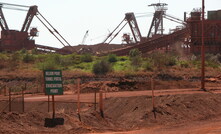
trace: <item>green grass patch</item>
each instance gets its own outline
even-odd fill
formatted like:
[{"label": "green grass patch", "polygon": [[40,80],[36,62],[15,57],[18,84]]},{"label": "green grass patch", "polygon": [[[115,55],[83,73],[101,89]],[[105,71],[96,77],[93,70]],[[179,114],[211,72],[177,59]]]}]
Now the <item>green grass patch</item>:
[{"label": "green grass patch", "polygon": [[129,60],[124,60],[126,61],[119,61],[114,64],[113,65],[113,70],[116,71],[123,71],[130,70],[131,69],[131,65],[129,64],[131,64]]}]

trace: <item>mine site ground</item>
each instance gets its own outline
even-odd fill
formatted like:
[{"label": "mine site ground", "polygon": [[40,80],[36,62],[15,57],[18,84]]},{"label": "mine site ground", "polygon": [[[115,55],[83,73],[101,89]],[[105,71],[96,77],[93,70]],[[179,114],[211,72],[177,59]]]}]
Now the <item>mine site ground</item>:
[{"label": "mine site ground", "polygon": [[[48,110],[48,97],[44,92],[44,81],[42,69],[36,67],[35,62],[26,63],[20,60],[15,68],[9,68],[14,62],[7,61],[7,54],[5,63],[0,72],[0,133],[7,134],[52,133],[66,133],[81,134],[85,133],[106,134],[143,134],[150,133],[157,134],[162,133],[169,134],[186,133],[203,134],[220,133],[221,116],[221,85],[220,64],[216,67],[206,67],[206,91],[201,90],[201,74],[199,64],[193,66],[190,60],[186,62],[191,64],[187,67],[183,67],[179,65],[159,67],[156,72],[154,66],[152,71],[142,70],[134,71],[133,69],[126,71],[120,71],[114,70],[104,75],[96,75],[91,72],[72,68],[72,64],[62,70],[62,74],[64,95],[55,95],[55,119],[53,120],[52,104],[51,96]],[[77,79],[80,79],[80,110],[78,110],[78,87]],[[103,115],[100,109],[100,89],[103,93]],[[26,87],[24,91],[24,113],[23,107],[21,90]],[[55,56],[48,54],[46,55],[35,55],[43,58]],[[9,104],[9,88],[11,91],[11,110]],[[131,64],[127,64],[126,68],[130,68]],[[72,55],[79,58],[81,55]],[[81,66],[86,66],[83,61]],[[154,94],[154,107],[153,104],[153,92]],[[57,57],[63,58],[65,57],[57,55]],[[95,101],[95,90],[96,92],[96,104]],[[5,91],[4,84],[7,87]],[[131,59],[125,58],[129,61]]]},{"label": "mine site ground", "polygon": [[[156,134],[160,133],[171,134],[183,133],[208,134],[217,134],[221,132],[221,117],[220,119],[221,111],[221,93],[221,85],[220,78],[210,78],[207,82],[207,91],[200,90],[199,86],[200,80],[191,81],[185,82],[181,80],[174,80],[164,81],[159,79],[155,80],[155,86],[154,95],[156,119],[154,117],[152,99],[152,92],[150,89],[150,84],[148,80],[139,82],[138,77],[133,80],[125,79],[113,82],[114,81],[91,81],[83,83],[82,82],[80,98],[81,103],[80,122],[77,112],[77,96],[76,85],[71,84],[67,85],[63,96],[55,96],[55,117],[59,119],[64,119],[64,124],[51,127],[45,127],[46,120],[52,118],[52,107],[50,101],[50,110],[48,113],[48,96],[41,93],[30,94],[28,91],[25,95],[25,111],[23,114],[22,110],[21,95],[18,93],[12,96],[12,112],[8,112],[8,95],[1,95],[0,100],[1,115],[0,118],[0,133],[83,133],[93,133],[98,134],[102,133],[107,134],[132,134],[151,133]],[[96,102],[96,111],[94,104],[94,89],[99,88],[102,82],[109,88],[103,93],[104,101],[104,117],[101,116],[99,108],[99,93],[97,93]],[[188,88],[175,88],[182,84]],[[18,80],[14,79],[10,82]]]},{"label": "mine site ground", "polygon": [[[221,57],[220,53],[221,35],[220,30],[218,30],[221,26],[220,18],[221,14],[220,10],[209,10],[205,18],[205,4],[203,0],[201,9],[194,8],[190,13],[184,12],[184,21],[167,14],[166,12],[168,4],[164,3],[151,4],[155,9],[151,25],[147,36],[142,36],[139,29],[135,14],[132,12],[126,14],[122,22],[117,26],[113,32],[110,32],[103,42],[93,45],[86,45],[85,41],[88,35],[88,29],[86,32],[81,45],[73,46],[60,34],[38,10],[38,6],[26,6],[18,4],[0,3],[0,9],[4,8],[16,10],[28,11],[28,12],[21,31],[13,30],[8,27],[2,11],[0,10],[1,25],[0,56],[0,134],[28,134],[32,133],[41,134],[115,134],[221,134]],[[53,34],[64,47],[60,49],[53,46],[47,46],[35,43],[34,37],[38,37],[38,29],[34,27],[30,27],[34,15]],[[128,33],[124,33],[122,37],[122,44],[111,44],[112,40],[118,35],[128,22],[132,34]],[[165,34],[166,28],[163,23],[163,17],[180,25],[169,29],[169,33]],[[53,72],[47,76],[49,83],[48,85],[45,70]],[[51,93],[60,93],[60,95],[51,96]],[[59,75],[53,76],[56,71]],[[114,22],[118,19],[111,18]],[[72,35],[74,40],[77,38]],[[124,24],[123,28],[120,24]]]}]

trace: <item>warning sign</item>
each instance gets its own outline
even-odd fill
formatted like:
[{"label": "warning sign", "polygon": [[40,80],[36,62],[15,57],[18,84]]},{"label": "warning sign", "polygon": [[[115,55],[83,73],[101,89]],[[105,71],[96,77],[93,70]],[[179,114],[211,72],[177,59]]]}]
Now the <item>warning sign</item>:
[{"label": "warning sign", "polygon": [[44,70],[44,75],[45,87],[45,91],[46,95],[63,95],[63,91],[62,76],[62,71],[60,70]]}]

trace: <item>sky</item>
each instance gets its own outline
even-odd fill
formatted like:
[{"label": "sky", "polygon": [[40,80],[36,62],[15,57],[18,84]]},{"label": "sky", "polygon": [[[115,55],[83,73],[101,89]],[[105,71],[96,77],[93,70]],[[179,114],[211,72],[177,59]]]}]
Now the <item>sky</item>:
[{"label": "sky", "polygon": [[[100,43],[107,37],[109,33],[113,31],[120,22],[124,19],[125,13],[130,12],[134,12],[136,16],[140,16],[145,14],[147,16],[141,17],[137,17],[137,20],[142,36],[146,37],[152,20],[152,16],[154,12],[154,7],[149,7],[150,4],[159,2],[168,4],[168,10],[165,12],[170,15],[175,16],[183,20],[184,12],[190,13],[194,8],[200,8],[202,4],[202,0],[0,0],[0,2],[5,3],[24,5],[30,6],[37,5],[39,11],[59,32],[69,43],[73,46],[81,44],[84,36],[87,30],[89,30],[88,36],[84,43],[88,45]],[[36,27],[39,32],[39,36],[35,38],[36,44],[50,46],[60,48],[64,46],[42,25],[42,23],[35,17],[30,27]],[[10,29],[16,30],[20,30],[25,19],[27,12],[23,11],[11,10],[3,8],[3,12]],[[221,0],[205,0],[205,10],[217,10],[221,9]],[[127,25],[118,36],[112,43],[121,43],[121,36],[125,33],[132,33]],[[165,32],[178,26],[179,24],[168,21],[165,20]]]}]

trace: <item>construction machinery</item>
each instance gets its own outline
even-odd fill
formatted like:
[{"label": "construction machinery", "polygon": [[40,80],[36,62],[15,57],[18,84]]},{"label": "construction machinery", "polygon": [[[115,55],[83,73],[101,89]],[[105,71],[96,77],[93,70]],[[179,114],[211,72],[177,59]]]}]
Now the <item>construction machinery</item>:
[{"label": "construction machinery", "polygon": [[82,45],[84,45],[86,40],[88,36],[89,30],[87,30],[82,40],[81,46]]},{"label": "construction machinery", "polygon": [[[115,50],[111,50],[107,52],[103,52],[101,55],[110,53],[114,53],[118,55],[127,55],[131,49],[138,48],[141,52],[145,53],[153,50],[165,48],[167,50],[173,47],[172,45],[176,43],[181,41],[182,49],[192,53],[200,53],[201,46],[201,42],[202,38],[206,39],[205,40],[205,51],[209,53],[221,53],[221,10],[213,11],[208,11],[208,19],[205,20],[205,30],[204,37],[202,37],[202,33],[201,29],[202,25],[202,10],[195,10],[190,13],[190,17],[184,16],[184,20],[179,19],[173,16],[166,13],[168,4],[164,3],[155,3],[155,4],[148,5],[155,8],[155,10],[147,36],[142,37],[134,12],[127,13],[121,22],[105,39],[101,44],[109,44],[113,41],[115,37],[119,35],[123,28],[128,24],[130,28],[132,34],[128,33],[124,33],[122,37],[122,41],[127,44],[131,44],[124,48]],[[75,50],[48,21],[38,10],[38,6],[28,6],[12,4],[4,3],[0,3],[0,24],[1,28],[0,51],[14,51],[23,49],[33,49],[35,48],[40,51],[49,52],[56,52],[65,54],[69,53],[73,53]],[[35,44],[34,37],[38,36],[38,32],[37,28],[30,28],[31,22],[35,16],[64,47],[61,49],[56,48],[42,45]],[[3,13],[2,8],[10,8],[8,9],[27,11],[27,15],[20,31],[10,29],[5,18]],[[176,28],[171,30],[169,34],[164,34],[164,18],[182,25]],[[87,30],[81,44],[84,44],[86,39],[88,35],[88,31]]]},{"label": "construction machinery", "polygon": [[[64,39],[64,38],[38,10],[38,6],[27,6],[14,4],[4,3],[0,3],[0,25],[2,30],[1,32],[0,47],[0,51],[15,51],[23,49],[31,50],[29,49],[36,49],[40,51],[53,52],[67,53],[71,53],[74,51],[68,41]],[[35,16],[49,31],[64,47],[70,47],[67,49],[62,49],[60,50],[56,48],[42,45],[36,45],[34,39],[32,38],[38,36],[38,32],[37,28],[31,28],[30,30],[30,26],[32,21]],[[4,16],[2,8],[23,11],[27,11],[27,14],[24,22],[22,27],[20,31],[18,30],[12,30],[10,29]]]},{"label": "construction machinery", "polygon": [[168,10],[167,6],[169,5],[165,3],[155,3],[157,4],[152,4],[148,6],[153,6],[155,8],[155,12],[153,16],[152,22],[150,27],[149,30],[147,37],[148,38],[150,38],[158,36],[158,37],[163,35],[164,33],[164,28],[163,21],[164,23],[164,18],[169,20],[180,24],[184,26],[186,25],[186,22],[176,17],[173,17],[173,16],[166,13],[166,10]]},{"label": "construction machinery", "polygon": [[[208,53],[215,53],[213,54],[220,53],[221,51],[221,10],[216,10],[218,11],[208,11],[207,16],[209,17],[205,20],[204,21],[204,34],[205,48],[205,52]],[[198,53],[198,55],[201,51],[201,49],[202,41],[201,43],[202,37],[202,15],[201,10],[196,10],[192,12],[191,11],[190,18],[187,18],[187,22],[189,26],[190,31],[191,43],[191,52],[194,53]]]},{"label": "construction machinery", "polygon": [[[105,53],[111,53],[119,55],[128,55],[130,50],[135,48],[140,50],[141,52],[146,53],[158,49],[166,48],[165,51],[174,46],[171,46],[177,42],[182,42],[180,48],[186,52],[191,53],[199,54],[201,52],[202,38],[202,13],[201,9],[199,10],[195,10],[190,13],[190,17],[187,18],[186,13],[184,15],[184,20],[182,20],[167,14],[166,12],[167,8],[167,3],[157,3],[149,5],[154,7],[155,11],[149,31],[147,37],[142,37],[141,34],[137,34],[140,40],[136,41],[135,45],[124,48],[106,52],[99,55],[105,55]],[[204,32],[205,46],[205,52],[212,53],[216,54],[221,52],[221,10],[215,11],[208,11],[208,20],[207,18],[204,23],[205,34]],[[171,30],[169,34],[164,34],[164,29],[163,20],[164,18],[182,25],[178,27],[174,28],[176,29]],[[138,32],[139,31],[138,24],[136,27]],[[137,20],[134,17],[133,20]],[[126,37],[128,38],[125,34],[124,36]]]},{"label": "construction machinery", "polygon": [[[13,7],[18,7],[27,8],[26,6],[16,5],[12,4],[0,3],[0,24],[2,31],[1,31],[0,50],[2,51],[4,50],[8,51],[12,51],[21,50],[22,48],[31,49],[35,48],[35,41],[30,39],[30,37],[38,36],[37,35],[38,30],[35,28],[36,29],[31,29],[30,33],[28,33],[29,28],[32,20],[34,16],[37,12],[37,6],[31,6],[28,11],[26,18],[22,27],[20,31],[14,30],[9,29],[9,27],[7,23],[3,13],[2,8],[6,6],[7,8],[12,7],[10,8],[18,10],[17,9]],[[10,7],[7,7],[8,6]]]},{"label": "construction machinery", "polygon": [[[183,40],[188,37],[188,33],[189,33],[186,22],[171,15],[166,14],[167,7],[167,3],[155,3],[157,4],[152,4],[148,6],[154,6],[155,10],[150,28],[149,29],[148,35],[146,37],[142,37],[134,13],[126,13],[125,16],[124,20],[116,27],[112,33],[110,33],[103,43],[110,39],[110,41],[106,44],[109,44],[119,33],[125,26],[128,23],[131,29],[133,35],[134,41],[134,45],[124,48],[107,52],[108,53],[113,53],[119,55],[127,55],[131,49],[137,48],[143,53],[154,50],[154,49],[166,47],[167,48],[171,45],[175,43],[177,41]],[[177,23],[181,24],[181,26],[171,31],[169,35],[164,34],[163,21],[164,18]],[[127,42],[131,42],[130,37],[129,39],[128,34],[124,34],[123,37],[123,41]],[[121,27],[119,31],[115,34],[114,33],[122,24],[126,19],[126,23]],[[113,37],[111,36],[114,35]]]},{"label": "construction machinery", "polygon": [[[102,43],[104,44],[107,43],[105,44],[110,44],[113,40],[122,30],[128,23],[129,25],[133,35],[134,41],[133,43],[138,43],[143,41],[143,39],[140,32],[137,22],[136,18],[133,12],[129,13],[127,13],[126,12],[125,17],[121,22],[105,39]],[[131,43],[132,45],[132,41],[130,41]]]},{"label": "construction machinery", "polygon": [[131,38],[127,38],[129,37],[129,34],[125,34],[121,37],[123,37],[123,41],[128,43],[129,44],[133,44],[133,43],[137,44],[142,43],[146,41],[150,38],[156,38],[162,36],[164,31],[163,24],[163,20],[164,18],[169,20],[180,24],[185,27],[186,26],[186,22],[176,17],[171,16],[173,15],[166,14],[166,10],[168,9],[166,3],[155,3],[157,4],[152,4],[148,6],[152,6],[156,9],[155,10],[152,21],[147,37],[142,37],[137,21],[135,16],[133,12],[127,13],[126,13],[124,18],[121,22],[107,37],[103,42],[104,43],[110,44],[115,37],[118,36],[118,35],[127,24],[129,24],[133,37],[134,41],[133,42]]}]

